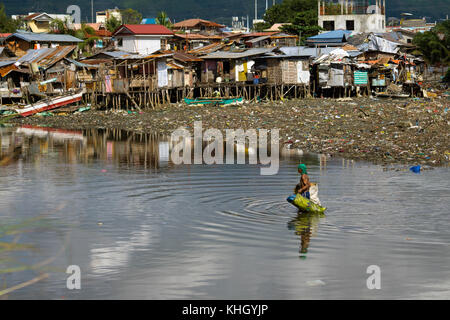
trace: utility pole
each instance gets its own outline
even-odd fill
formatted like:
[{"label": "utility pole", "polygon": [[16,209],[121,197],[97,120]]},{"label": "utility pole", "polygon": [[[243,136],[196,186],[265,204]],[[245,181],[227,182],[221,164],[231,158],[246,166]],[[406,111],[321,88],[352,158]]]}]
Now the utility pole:
[{"label": "utility pole", "polygon": [[257,20],[257,0],[255,0],[255,20]]},{"label": "utility pole", "polygon": [[268,0],[266,0],[266,7],[265,9],[267,12],[268,8]]},{"label": "utility pole", "polygon": [[94,23],[97,21],[94,21],[94,13],[93,0],[91,0],[91,19],[92,23]]}]

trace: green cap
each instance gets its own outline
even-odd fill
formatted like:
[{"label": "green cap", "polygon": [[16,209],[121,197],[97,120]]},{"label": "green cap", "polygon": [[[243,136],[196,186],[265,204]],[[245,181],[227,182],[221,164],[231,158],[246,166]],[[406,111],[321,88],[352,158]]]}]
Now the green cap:
[{"label": "green cap", "polygon": [[307,174],[307,168],[305,164],[300,164],[297,166],[299,167],[297,168],[302,170],[303,174]]}]

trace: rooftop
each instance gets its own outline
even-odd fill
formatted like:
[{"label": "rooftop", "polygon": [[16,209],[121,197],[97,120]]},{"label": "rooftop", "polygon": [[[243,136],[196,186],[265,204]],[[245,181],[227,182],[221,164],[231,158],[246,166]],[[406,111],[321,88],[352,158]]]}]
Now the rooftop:
[{"label": "rooftop", "polygon": [[202,26],[211,27],[222,28],[226,26],[211,21],[200,19],[189,19],[174,24],[173,27],[177,29],[182,28],[193,28],[198,26]]},{"label": "rooftop", "polygon": [[74,43],[83,42],[83,41],[75,37],[69,35],[55,34],[42,33],[22,32],[15,32],[5,39],[8,40],[15,37],[28,42],[44,42],[67,43]]},{"label": "rooftop", "polygon": [[170,30],[164,26],[156,24],[137,24],[139,25],[125,24],[127,25],[122,25],[113,33],[113,37],[114,36],[121,34],[147,35],[174,35],[174,33]]}]

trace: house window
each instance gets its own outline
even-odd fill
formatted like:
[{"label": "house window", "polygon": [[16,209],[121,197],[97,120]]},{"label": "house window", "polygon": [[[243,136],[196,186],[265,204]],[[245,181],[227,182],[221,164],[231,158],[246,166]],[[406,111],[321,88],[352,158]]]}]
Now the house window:
[{"label": "house window", "polygon": [[118,41],[118,47],[123,47],[123,38],[119,38]]},{"label": "house window", "polygon": [[323,24],[323,28],[327,31],[334,31],[335,29],[335,22],[333,21],[324,21]]},{"label": "house window", "polygon": [[354,20],[346,20],[346,30],[352,31],[355,30],[355,24]]}]

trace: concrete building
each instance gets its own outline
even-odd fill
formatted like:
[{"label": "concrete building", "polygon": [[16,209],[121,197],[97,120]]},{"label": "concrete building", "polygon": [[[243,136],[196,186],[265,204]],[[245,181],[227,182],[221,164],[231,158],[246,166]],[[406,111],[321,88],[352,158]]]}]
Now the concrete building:
[{"label": "concrete building", "polygon": [[337,30],[346,30],[356,32],[385,32],[386,26],[385,3],[386,0],[318,0],[318,7],[319,25],[323,28],[325,32]]}]

